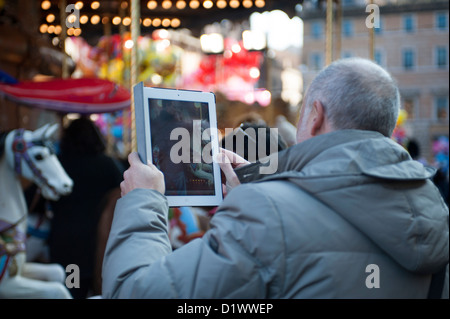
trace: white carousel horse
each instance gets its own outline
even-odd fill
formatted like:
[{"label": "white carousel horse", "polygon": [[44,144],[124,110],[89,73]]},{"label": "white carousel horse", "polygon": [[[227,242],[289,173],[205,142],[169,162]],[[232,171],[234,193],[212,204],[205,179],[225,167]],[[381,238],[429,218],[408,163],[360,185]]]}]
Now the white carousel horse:
[{"label": "white carousel horse", "polygon": [[35,131],[29,131],[22,129],[16,129],[0,137],[0,298],[72,298],[70,293],[64,284],[66,273],[62,266],[55,264],[43,264],[26,262],[26,255],[25,242],[27,227],[27,207],[20,179],[22,177],[35,183],[40,188],[42,197],[53,200],[58,200],[60,196],[69,194],[73,186],[73,182],[64,170],[52,149],[49,137],[55,133],[58,127],[57,123],[51,126],[47,124]]}]

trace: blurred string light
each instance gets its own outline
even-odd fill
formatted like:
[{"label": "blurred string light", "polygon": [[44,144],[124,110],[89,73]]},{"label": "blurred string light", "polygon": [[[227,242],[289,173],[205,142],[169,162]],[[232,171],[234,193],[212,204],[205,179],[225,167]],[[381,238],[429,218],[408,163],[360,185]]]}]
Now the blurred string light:
[{"label": "blurred string light", "polygon": [[86,15],[84,15],[80,17],[80,22],[81,24],[85,24],[89,21],[89,17]]},{"label": "blurred string light", "polygon": [[55,21],[55,15],[53,14],[48,14],[46,17],[46,21],[49,23],[51,23]]},{"label": "blurred string light", "polygon": [[189,5],[191,9],[195,9],[199,8],[200,4],[198,0],[191,0],[189,4]]},{"label": "blurred string light", "polygon": [[77,10],[81,10],[82,9],[84,5],[82,1],[79,1],[75,3],[75,7]]},{"label": "blurred string light", "polygon": [[150,18],[146,18],[144,19],[142,24],[146,27],[150,27],[152,23],[152,20]]},{"label": "blurred string light", "polygon": [[67,20],[70,24],[74,24],[76,21],[76,16],[74,14],[70,14],[67,18]]},{"label": "blurred string light", "polygon": [[223,9],[227,7],[227,1],[223,0],[218,0],[216,4],[216,5],[219,9]]},{"label": "blurred string light", "polygon": [[161,5],[163,9],[166,9],[167,10],[171,8],[172,6],[172,2],[169,0],[164,0]]},{"label": "blurred string light", "polygon": [[173,18],[175,19],[172,19],[171,23],[171,27],[176,28],[177,28],[181,25],[181,21],[177,18]]},{"label": "blurred string light", "polygon": [[51,5],[51,2],[47,0],[46,1],[42,1],[41,6],[41,7],[43,10],[47,10],[50,9]]},{"label": "blurred string light", "polygon": [[205,0],[203,3],[203,7],[206,9],[211,9],[213,6],[214,5],[212,1],[210,0]]},{"label": "blurred string light", "polygon": [[42,33],[46,33],[48,29],[48,25],[47,24],[43,24],[39,27],[39,31]]},{"label": "blurred string light", "polygon": [[122,21],[122,24],[125,26],[129,26],[131,23],[131,18],[129,17],[124,17]]},{"label": "blurred string light", "polygon": [[170,27],[171,23],[171,20],[167,18],[166,18],[162,20],[162,26],[166,28],[169,27]]},{"label": "blurred string light", "polygon": [[95,1],[91,3],[91,7],[93,10],[97,10],[100,6],[100,3],[97,1]]},{"label": "blurred string light", "polygon": [[148,1],[147,6],[148,9],[153,10],[157,7],[158,4],[157,1],[151,0],[152,1]]},{"label": "blurred string light", "polygon": [[250,0],[244,0],[242,3],[243,6],[248,9],[249,7],[250,9],[253,5],[253,2]]},{"label": "blurred string light", "polygon": [[231,0],[229,4],[231,8],[235,9],[239,7],[240,6],[240,2],[237,0]]},{"label": "blurred string light", "polygon": [[181,10],[185,8],[186,6],[186,2],[184,0],[180,0],[176,2],[176,8]]},{"label": "blurred string light", "polygon": [[[99,23],[101,19],[100,20],[100,16],[96,15],[93,15],[91,18],[91,24],[95,25]],[[80,19],[81,21],[81,18]]]},{"label": "blurred string light", "polygon": [[[202,7],[209,10],[215,6],[221,10],[229,6],[233,8],[237,8],[241,5],[246,8],[250,8],[254,5],[260,7],[265,5],[265,0],[188,0],[162,0],[164,1],[148,0],[147,5],[148,9],[153,10],[160,6],[164,9],[168,9],[175,7],[180,10],[187,8],[196,9]],[[126,17],[122,18],[118,16],[111,18],[107,16],[102,17],[96,14],[91,16],[84,14],[79,19],[79,23],[84,25],[90,22],[93,25],[111,23],[116,26],[122,24],[126,26],[131,26],[131,17]],[[167,27],[178,28],[181,24],[180,19],[176,18],[171,19],[167,18],[158,18],[152,19],[148,18],[140,19],[140,23],[145,27],[160,27],[169,28]],[[55,14],[49,14],[45,17],[48,24],[42,24],[38,30],[42,33],[61,33],[51,24],[57,20]],[[52,7],[52,2],[48,0],[43,0],[40,7],[44,10],[48,10]],[[81,29],[73,28],[69,28],[67,31],[70,36],[77,36],[81,34]],[[93,10],[98,10],[101,6],[100,1],[94,1],[87,5]],[[76,23],[77,16],[70,13],[66,20],[70,23]],[[80,11],[84,6],[84,1],[75,1],[75,8]],[[128,1],[121,1],[121,7],[126,9],[128,6]]]},{"label": "blurred string light", "polygon": [[156,18],[154,20],[153,18],[152,24],[154,27],[158,27],[160,26],[162,21],[160,20],[162,19]]},{"label": "blurred string light", "polygon": [[122,20],[119,16],[115,16],[112,20],[112,22],[114,25],[118,25],[120,24]]},{"label": "blurred string light", "polygon": [[255,2],[255,6],[259,8],[263,8],[265,5],[265,1],[263,0],[256,0]]}]

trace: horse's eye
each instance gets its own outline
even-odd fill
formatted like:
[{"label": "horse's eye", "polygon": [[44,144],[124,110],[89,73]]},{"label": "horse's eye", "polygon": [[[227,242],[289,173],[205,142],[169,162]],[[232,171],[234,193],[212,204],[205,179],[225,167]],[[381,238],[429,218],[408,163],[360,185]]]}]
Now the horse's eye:
[{"label": "horse's eye", "polygon": [[34,156],[35,160],[40,161],[44,159],[43,155],[41,154],[37,154]]}]

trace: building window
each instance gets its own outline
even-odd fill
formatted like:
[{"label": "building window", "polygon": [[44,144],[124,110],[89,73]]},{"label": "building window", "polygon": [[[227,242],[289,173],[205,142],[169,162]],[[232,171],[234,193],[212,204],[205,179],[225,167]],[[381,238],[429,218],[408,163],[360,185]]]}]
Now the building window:
[{"label": "building window", "polygon": [[440,12],[436,14],[436,28],[440,30],[447,30],[448,26],[448,23],[447,14],[442,12]]},{"label": "building window", "polygon": [[406,15],[404,16],[403,17],[403,29],[407,32],[413,32],[415,28],[414,24],[414,20],[412,15]]},{"label": "building window", "polygon": [[311,24],[311,37],[315,39],[320,39],[322,36],[323,31],[322,30],[322,23],[316,21]]},{"label": "building window", "polygon": [[405,98],[403,102],[403,109],[407,112],[408,118],[408,119],[412,120],[415,119],[415,103],[413,98]]},{"label": "building window", "polygon": [[311,58],[310,65],[312,70],[320,70],[322,67],[322,55],[319,53],[312,53]]},{"label": "building window", "polygon": [[344,37],[349,37],[353,36],[354,31],[353,28],[353,21],[349,20],[344,20],[342,26],[342,33]]},{"label": "building window", "polygon": [[355,1],[353,0],[343,0],[342,2],[342,6],[344,7],[351,6],[355,4]]},{"label": "building window", "polygon": [[382,32],[383,21],[381,17],[379,17],[379,27],[375,27],[374,30],[375,35],[380,35]]},{"label": "building window", "polygon": [[382,66],[384,65],[383,62],[383,55],[381,51],[379,50],[375,50],[374,55],[374,60],[378,65]]},{"label": "building window", "polygon": [[436,66],[439,68],[446,68],[448,64],[448,55],[447,48],[442,46],[440,46],[436,48]]},{"label": "building window", "polygon": [[449,101],[448,96],[440,96],[435,98],[435,115],[437,119],[444,119],[444,120],[448,119],[449,103]]},{"label": "building window", "polygon": [[402,56],[403,64],[403,68],[406,70],[410,70],[414,68],[414,58],[415,60],[414,51],[411,49],[406,49],[404,50],[403,51],[403,58]]}]

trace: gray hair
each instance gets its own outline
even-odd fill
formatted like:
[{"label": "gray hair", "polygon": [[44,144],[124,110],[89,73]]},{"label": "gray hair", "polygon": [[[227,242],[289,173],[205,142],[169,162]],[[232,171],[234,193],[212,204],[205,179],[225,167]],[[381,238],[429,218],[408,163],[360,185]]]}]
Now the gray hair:
[{"label": "gray hair", "polygon": [[388,72],[370,60],[359,58],[348,58],[336,61],[320,72],[309,86],[305,99],[305,114],[308,114],[314,101],[320,101],[324,107],[328,119],[335,130],[349,129],[356,129],[376,131],[390,138],[396,125],[400,106],[400,93],[394,80]]}]

